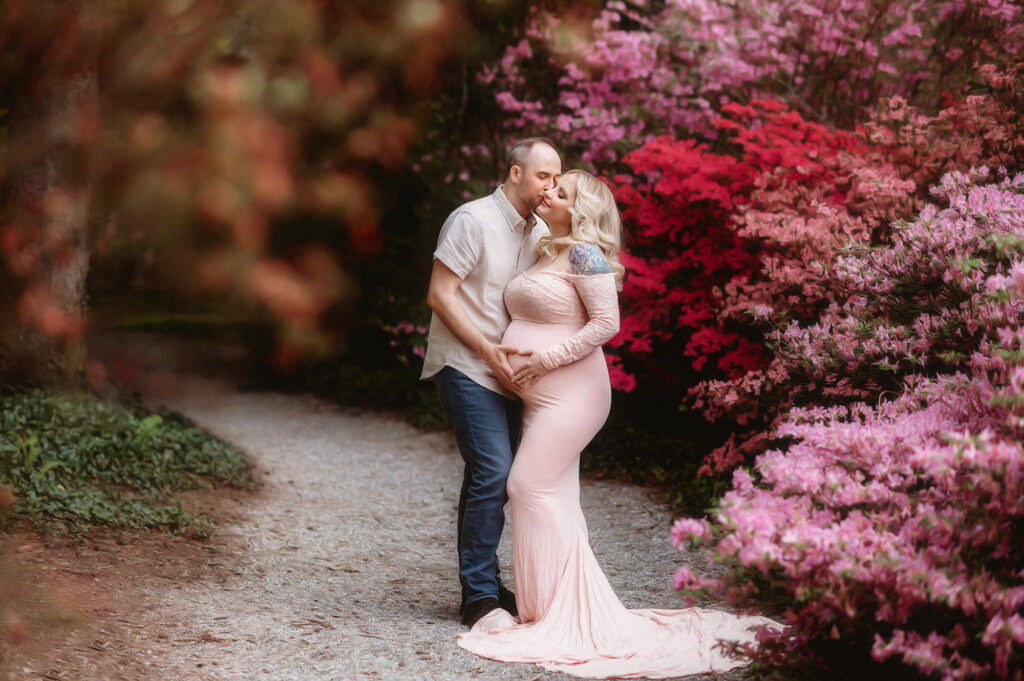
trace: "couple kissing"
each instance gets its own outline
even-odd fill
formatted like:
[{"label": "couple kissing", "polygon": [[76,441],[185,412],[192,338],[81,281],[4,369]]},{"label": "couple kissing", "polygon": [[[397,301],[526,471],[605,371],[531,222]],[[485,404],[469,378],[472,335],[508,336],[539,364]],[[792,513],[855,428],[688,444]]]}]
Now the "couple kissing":
[{"label": "couple kissing", "polygon": [[[609,376],[601,346],[617,334],[619,323],[618,293],[625,271],[619,260],[623,226],[612,193],[603,182],[583,170],[562,171],[560,154],[550,139],[529,137],[510,146],[505,181],[490,195],[461,205],[444,222],[437,244],[427,298],[432,315],[422,378],[432,378],[452,423],[465,468],[458,506],[457,538],[462,622],[471,629],[457,636],[458,646],[492,660],[535,663],[546,669],[589,678],[628,677],[664,678],[727,670],[743,664],[714,647],[721,640],[753,642],[755,625],[776,625],[770,620],[695,608],[680,610],[628,610],[619,600],[593,555],[579,498],[579,455],[607,420],[611,401]],[[515,594],[503,584],[496,554],[509,501]]]}]

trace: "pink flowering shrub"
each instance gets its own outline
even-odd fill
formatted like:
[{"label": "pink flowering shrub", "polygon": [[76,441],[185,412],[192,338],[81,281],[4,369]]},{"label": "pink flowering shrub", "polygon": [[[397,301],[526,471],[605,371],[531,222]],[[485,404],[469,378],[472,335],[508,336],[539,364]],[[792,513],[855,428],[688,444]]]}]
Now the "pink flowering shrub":
[{"label": "pink flowering shrub", "polygon": [[860,130],[860,134],[870,143],[877,154],[892,164],[901,178],[911,181],[921,190],[934,184],[947,172],[983,166],[1012,168],[1024,166],[1024,59],[1001,65],[985,63],[974,68],[972,79],[980,91],[958,98],[946,92],[944,106],[934,115],[927,115],[898,95],[881,103]]},{"label": "pink flowering shrub", "polygon": [[[510,115],[510,127],[523,133],[552,135],[565,145],[567,151],[589,165],[598,166],[613,162],[636,146],[661,134],[684,134],[692,130],[710,131],[710,103],[697,97],[693,86],[680,76],[680,64],[674,62],[670,40],[657,29],[665,14],[645,15],[621,2],[612,2],[591,21],[536,10],[521,42],[509,46],[499,64],[482,69],[480,79],[494,89],[498,106]],[[637,31],[621,27],[624,18],[640,27]]]},{"label": "pink flowering shrub", "polygon": [[[812,320],[829,304],[844,297],[828,280],[826,264],[848,243],[866,243],[895,216],[910,214],[914,185],[897,177],[892,167],[854,135],[810,122],[777,101],[756,101],[747,106],[728,104],[714,124],[733,142],[728,154],[716,154],[694,140],[657,139],[624,157],[633,174],[617,175],[615,191],[629,235],[630,249],[623,292],[621,331],[610,345],[623,364],[612,367],[621,376],[679,387],[669,399],[682,400],[687,388],[701,379],[718,379],[705,384],[692,402],[710,421],[726,415],[747,431],[754,432],[764,423],[753,399],[741,404],[733,382],[767,381],[766,365],[771,368],[760,331],[750,325],[750,312],[773,304],[786,308],[791,318]],[[711,458],[717,471],[727,470],[744,459],[735,437]],[[753,447],[758,441],[747,437],[742,443]]]},{"label": "pink flowering shrub", "polygon": [[[846,157],[852,168],[848,179],[838,183],[839,188],[851,183],[838,208],[817,200],[821,209],[810,221],[800,216],[800,195],[782,193],[769,210],[749,213],[735,222],[741,234],[750,234],[750,223],[762,225],[759,234],[767,243],[781,243],[781,254],[801,257],[769,257],[754,277],[738,278],[724,287],[723,315],[734,318],[749,313],[764,320],[766,310],[774,309],[791,320],[811,322],[814,301],[842,301],[847,289],[834,286],[835,279],[828,276],[837,250],[820,247],[846,235],[884,241],[890,221],[924,205],[927,187],[939,179],[940,173],[979,166],[1024,168],[1024,104],[1024,61],[1004,67],[983,66],[978,69],[979,82],[988,84],[987,92],[950,104],[934,116],[925,116],[897,97],[883,104],[856,134],[863,144],[857,148],[857,158]],[[767,437],[790,407],[814,400],[819,387],[781,357],[773,357],[764,368],[729,378],[705,380],[690,390],[690,403],[712,422],[730,423],[730,436],[707,456],[703,472],[723,474],[742,462],[749,462],[765,448]],[[785,247],[792,233],[807,233],[808,239],[800,251]],[[851,397],[869,398],[873,393],[851,385],[844,387]],[[788,291],[780,285],[788,280],[794,285]],[[860,226],[859,236],[850,226]]]},{"label": "pink flowering shrub", "polygon": [[417,325],[404,320],[394,325],[381,324],[381,330],[387,333],[391,336],[388,343],[401,365],[415,367],[418,371],[422,366],[422,361],[425,356],[428,332],[429,328],[424,325]]},{"label": "pink flowering shrub", "polygon": [[651,10],[632,2],[609,0],[593,19],[537,10],[520,41],[508,47],[499,62],[482,70],[480,79],[494,89],[497,104],[506,112],[511,135],[553,134],[571,156],[598,168],[659,136],[717,138],[714,122],[723,104],[771,98],[783,101],[806,118],[849,127],[866,118],[879,98],[896,96],[935,108],[943,91],[960,91],[965,73],[977,61],[1003,60],[1021,50],[1021,5],[1003,0],[824,0],[670,0]]},{"label": "pink flowering shrub", "polygon": [[[871,674],[904,678],[908,666],[923,676],[945,679],[1016,678],[1024,664],[1024,408],[1024,174],[994,177],[985,171],[946,174],[933,190],[934,199],[915,220],[896,225],[889,245],[849,247],[837,260],[832,277],[851,294],[845,302],[832,304],[814,324],[789,324],[772,335],[780,359],[819,392],[818,406],[791,409],[771,436],[775,446],[759,456],[751,472],[739,468],[715,515],[719,559],[738,568],[739,581],[726,586],[736,594],[751,591],[750,575],[757,575],[787,598],[785,632],[762,632],[761,646],[740,651],[765,664],[812,665],[833,676],[855,675],[869,659],[881,664]],[[674,536],[704,538],[709,530],[694,523],[680,525]],[[707,586],[684,572],[676,580],[681,589]]]},{"label": "pink flowering shrub", "polygon": [[960,70],[996,49],[1008,55],[1020,47],[1022,38],[1017,30],[1021,8],[1003,0],[984,0],[969,3],[962,0],[762,0],[673,0],[667,3],[680,56],[697,72],[700,91],[705,99],[726,101],[769,94],[790,104],[806,116],[846,126],[863,119],[879,98],[900,95],[918,101],[935,102],[940,92],[959,88]]}]

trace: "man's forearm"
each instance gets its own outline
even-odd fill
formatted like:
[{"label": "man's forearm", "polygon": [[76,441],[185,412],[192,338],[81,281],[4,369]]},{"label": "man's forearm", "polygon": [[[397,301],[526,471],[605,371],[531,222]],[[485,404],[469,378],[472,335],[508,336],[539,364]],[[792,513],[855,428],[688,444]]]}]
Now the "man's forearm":
[{"label": "man's forearm", "polygon": [[428,305],[434,313],[438,315],[447,328],[464,344],[479,355],[484,356],[486,344],[491,343],[469,317],[461,303],[454,293],[440,293],[428,296]]},{"label": "man's forearm", "polygon": [[483,359],[490,368],[496,378],[506,389],[513,390],[511,383],[511,371],[506,354],[510,350],[494,343],[483,334],[470,317],[456,294],[463,281],[441,261],[436,259],[427,298],[428,306],[439,318],[442,323],[464,344]]}]

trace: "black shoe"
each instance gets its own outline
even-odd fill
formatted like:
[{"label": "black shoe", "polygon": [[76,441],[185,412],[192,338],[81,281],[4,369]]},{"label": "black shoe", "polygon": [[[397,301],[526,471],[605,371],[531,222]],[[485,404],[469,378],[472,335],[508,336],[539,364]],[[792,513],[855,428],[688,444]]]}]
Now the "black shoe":
[{"label": "black shoe", "polygon": [[498,598],[499,605],[513,616],[518,616],[518,611],[514,592],[511,591],[502,585],[499,585]]},{"label": "black shoe", "polygon": [[497,599],[489,597],[469,603],[464,608],[461,622],[465,625],[472,627],[485,615],[492,611],[501,607]]}]

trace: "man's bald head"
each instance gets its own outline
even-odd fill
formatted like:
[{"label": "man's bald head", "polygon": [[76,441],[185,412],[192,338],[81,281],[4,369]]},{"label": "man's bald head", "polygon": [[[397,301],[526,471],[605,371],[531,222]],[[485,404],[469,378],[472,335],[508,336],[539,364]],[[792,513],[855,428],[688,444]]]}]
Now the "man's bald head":
[{"label": "man's bald head", "polygon": [[543,198],[543,193],[554,185],[556,179],[561,172],[561,160],[558,151],[549,139],[538,137],[530,137],[516,142],[510,147],[508,157],[508,172],[505,184],[506,194],[518,211],[524,217],[538,205]]}]

